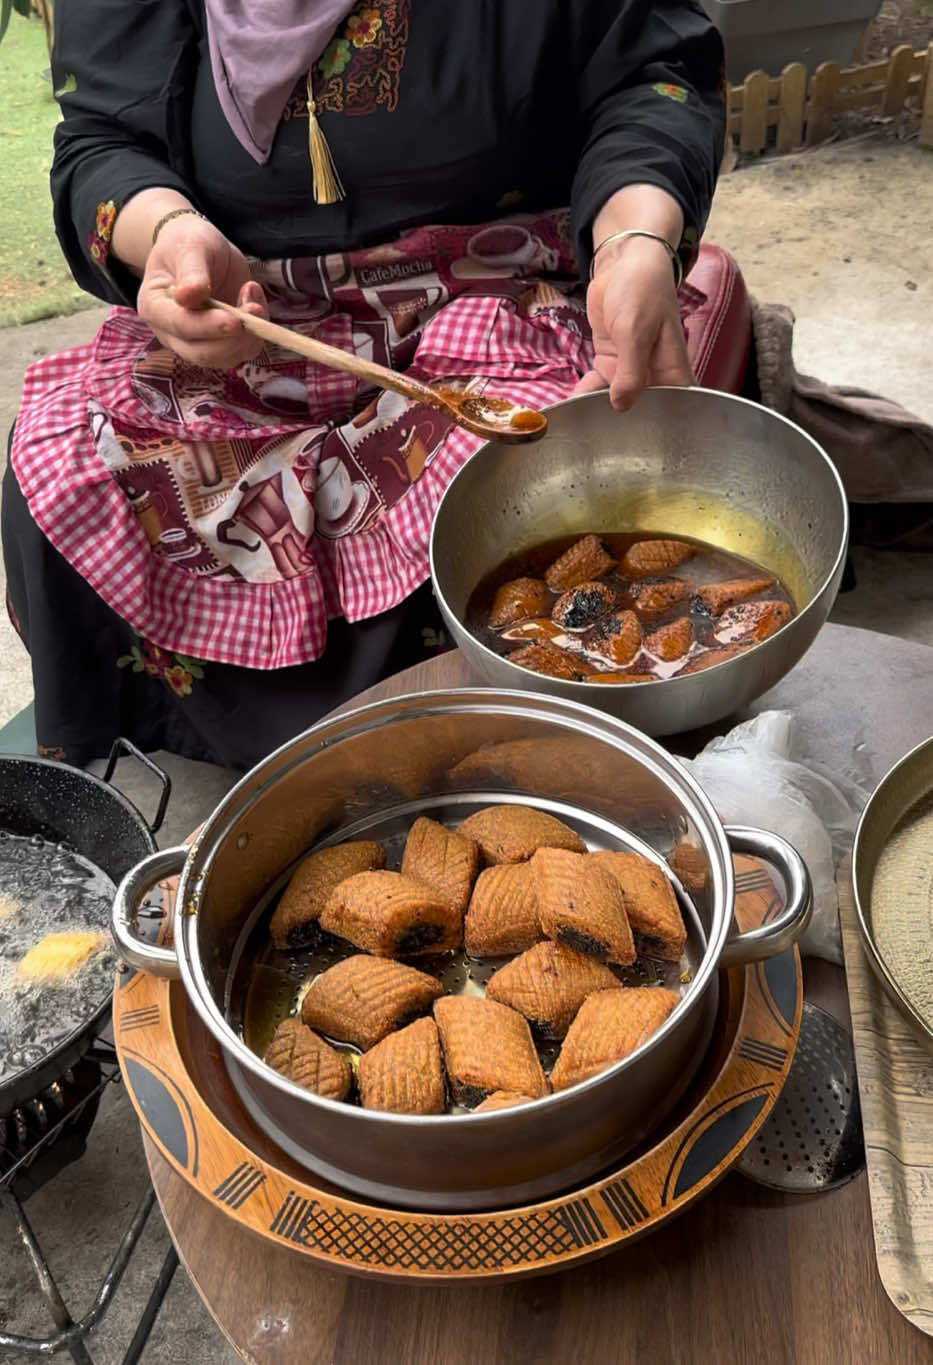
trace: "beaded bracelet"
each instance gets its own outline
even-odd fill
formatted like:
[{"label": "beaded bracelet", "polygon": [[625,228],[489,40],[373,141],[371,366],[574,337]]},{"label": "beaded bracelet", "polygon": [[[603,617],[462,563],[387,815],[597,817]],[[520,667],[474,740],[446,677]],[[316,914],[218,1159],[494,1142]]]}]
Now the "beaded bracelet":
[{"label": "beaded bracelet", "polygon": [[674,267],[675,281],[675,289],[679,289],[683,281],[683,265],[677,252],[665,238],[659,234],[644,229],[628,229],[613,233],[602,240],[595,248],[591,259],[589,277],[592,281],[597,255],[602,249],[612,243],[633,237],[645,237],[659,242],[665,247],[671,258]]},{"label": "beaded bracelet", "polygon": [[205,215],[191,207],[185,207],[171,210],[162,216],[157,222],[153,230],[151,244],[154,247],[159,234],[166,224],[173,219],[181,215],[192,214],[206,221]]}]

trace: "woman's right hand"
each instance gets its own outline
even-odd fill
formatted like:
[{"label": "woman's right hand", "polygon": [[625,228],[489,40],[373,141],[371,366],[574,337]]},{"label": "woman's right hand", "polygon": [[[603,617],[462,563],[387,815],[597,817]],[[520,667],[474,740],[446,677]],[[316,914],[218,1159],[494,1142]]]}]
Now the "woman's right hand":
[{"label": "woman's right hand", "polygon": [[137,300],[137,311],[162,343],[185,360],[205,368],[230,369],[257,356],[263,341],[246,331],[237,319],[217,310],[205,309],[202,304],[211,296],[236,305],[259,316],[268,317],[265,297],[260,284],[251,281],[247,259],[210,222],[185,212],[165,223],[147,256]]}]

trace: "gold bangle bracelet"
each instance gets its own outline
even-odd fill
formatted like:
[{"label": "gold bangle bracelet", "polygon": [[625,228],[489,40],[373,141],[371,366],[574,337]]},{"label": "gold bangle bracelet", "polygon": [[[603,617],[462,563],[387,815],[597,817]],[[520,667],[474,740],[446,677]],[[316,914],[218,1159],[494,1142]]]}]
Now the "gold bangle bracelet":
[{"label": "gold bangle bracelet", "polygon": [[589,279],[593,279],[596,259],[600,251],[605,247],[615,242],[634,237],[645,237],[661,243],[667,251],[673,264],[675,279],[675,289],[679,289],[683,281],[683,265],[677,252],[667,239],[661,235],[648,230],[640,229],[626,229],[611,234],[602,240],[594,249],[590,264]]},{"label": "gold bangle bracelet", "polygon": [[161,231],[168,222],[182,215],[192,214],[206,221],[205,215],[192,207],[185,207],[171,210],[162,216],[157,222],[153,230],[151,242],[153,248]]}]

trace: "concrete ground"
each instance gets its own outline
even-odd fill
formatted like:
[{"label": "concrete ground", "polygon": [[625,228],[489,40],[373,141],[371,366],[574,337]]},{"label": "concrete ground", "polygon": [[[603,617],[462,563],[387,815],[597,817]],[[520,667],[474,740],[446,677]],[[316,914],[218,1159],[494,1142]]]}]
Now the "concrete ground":
[{"label": "concrete ground", "polygon": [[[795,357],[798,369],[828,381],[863,386],[895,399],[933,423],[929,357],[933,342],[933,242],[928,225],[933,153],[879,138],[836,144],[804,155],[762,161],[739,169],[721,181],[708,235],[734,253],[758,299],[789,304],[796,314]],[[28,1201],[28,1213],[47,1248],[67,1301],[77,1317],[85,1311],[146,1181],[137,1125],[123,1091],[114,1085],[104,1099],[86,1156]],[[933,556],[855,549],[856,588],[839,598],[831,619],[933,644]],[[177,1274],[144,1357],[146,1365],[219,1365],[235,1358],[182,1272]],[[5,428],[15,413],[23,368],[38,355],[90,338],[102,314],[97,310],[0,334],[0,424]],[[92,1357],[106,1365],[120,1360],[169,1242],[156,1214],[102,1330],[90,1339]],[[0,1214],[0,1330],[48,1331],[41,1304],[7,1218]],[[225,773],[168,759],[178,786],[165,834],[166,842],[182,836],[212,807],[229,781]],[[15,714],[32,698],[28,658],[3,617],[0,621],[0,725]],[[144,779],[123,764],[125,786],[148,810],[152,794]]]}]

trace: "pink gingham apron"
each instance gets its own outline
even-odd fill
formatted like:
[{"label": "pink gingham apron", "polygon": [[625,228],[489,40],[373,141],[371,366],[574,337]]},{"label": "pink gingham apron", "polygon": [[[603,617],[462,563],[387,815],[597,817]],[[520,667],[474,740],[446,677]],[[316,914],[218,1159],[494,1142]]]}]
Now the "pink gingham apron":
[{"label": "pink gingham apron", "polygon": [[[362,620],[396,606],[428,577],[428,542],[433,513],[449,481],[481,443],[432,409],[386,393],[360,392],[355,379],[268,345],[256,360],[230,372],[200,370],[164,348],[131,309],[115,308],[91,343],[39,361],[28,370],[12,451],[13,467],[35,521],[57,550],[140,636],[173,653],[252,668],[271,669],[313,661],[325,650],[328,618]],[[253,272],[266,291],[273,320],[428,381],[479,376],[486,391],[539,409],[567,397],[588,366],[591,352],[582,291],[577,281],[568,215],[564,211],[470,227],[422,227],[390,245],[321,257],[258,262]]]}]

